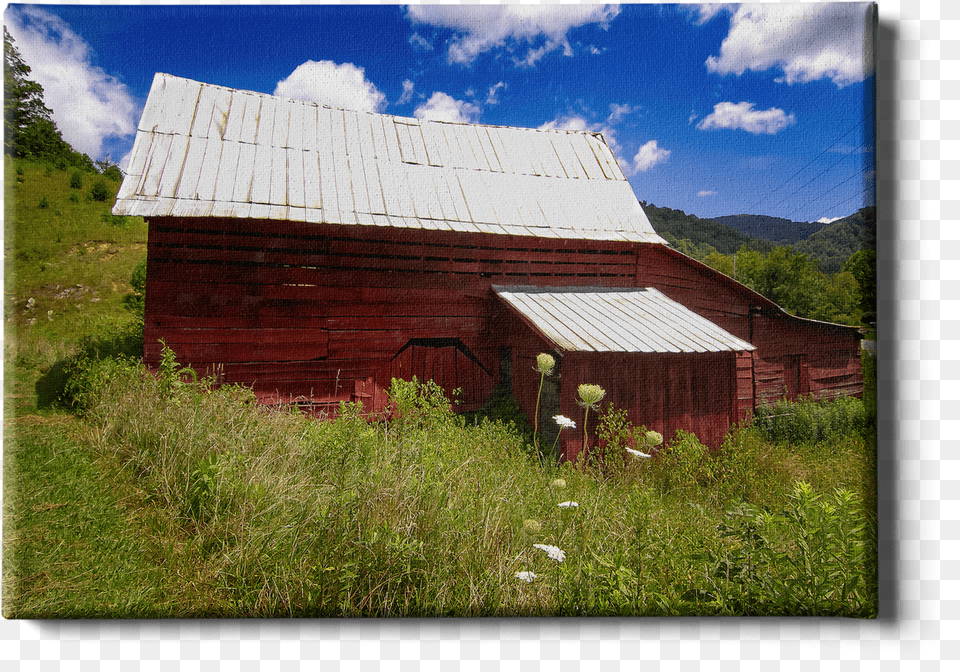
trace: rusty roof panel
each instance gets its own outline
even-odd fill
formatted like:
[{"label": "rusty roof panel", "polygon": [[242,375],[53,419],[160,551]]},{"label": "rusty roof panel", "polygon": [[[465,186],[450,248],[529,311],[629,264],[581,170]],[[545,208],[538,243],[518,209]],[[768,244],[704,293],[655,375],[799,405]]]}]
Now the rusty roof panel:
[{"label": "rusty roof panel", "polygon": [[319,215],[327,223],[402,226],[555,238],[666,242],[654,232],[608,146],[595,134],[438,122],[347,111],[310,103],[220,87],[158,73],[155,78],[138,129],[126,176],[113,211],[117,214],[164,216],[184,212],[239,217],[288,217],[297,221],[315,221]]},{"label": "rusty roof panel", "polygon": [[750,343],[735,336],[652,288],[552,288],[493,286],[497,296],[515,311],[541,335],[561,350],[580,352],[692,353],[699,352],[747,351],[756,349]]}]

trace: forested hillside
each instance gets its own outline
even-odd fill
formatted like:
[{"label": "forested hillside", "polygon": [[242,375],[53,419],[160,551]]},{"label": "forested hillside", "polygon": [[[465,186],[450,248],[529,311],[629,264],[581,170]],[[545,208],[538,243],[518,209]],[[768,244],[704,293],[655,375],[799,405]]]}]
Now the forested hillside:
[{"label": "forested hillside", "polygon": [[701,219],[695,215],[689,215],[683,211],[654,205],[641,200],[641,205],[656,232],[667,240],[677,250],[694,257],[700,259],[711,253],[732,254],[742,247],[760,251],[769,251],[774,245],[743,234],[730,227],[709,219]]},{"label": "forested hillside", "polygon": [[746,236],[771,241],[778,244],[792,244],[804,239],[823,228],[825,224],[818,222],[798,222],[783,218],[760,215],[739,214],[712,218],[713,221],[730,227]]},{"label": "forested hillside", "polygon": [[770,239],[789,229],[795,235],[814,226],[783,219],[758,216],[752,220],[740,215],[741,223],[766,221],[774,225],[775,234],[759,232],[767,239],[752,237],[720,222],[731,218],[702,219],[679,210],[662,207],[640,201],[654,228],[673,248],[706,264],[744,284],[774,301],[789,313],[813,319],[855,325],[875,321],[875,257],[861,252],[875,247],[875,208],[864,208],[855,214],[829,225],[815,224],[815,233],[791,245],[777,244]]},{"label": "forested hillside", "polygon": [[875,249],[876,233],[876,207],[866,207],[849,216],[824,227],[806,238],[795,243],[793,249],[819,262],[821,271],[828,273],[836,273],[841,270],[846,260],[859,251],[865,249]]}]

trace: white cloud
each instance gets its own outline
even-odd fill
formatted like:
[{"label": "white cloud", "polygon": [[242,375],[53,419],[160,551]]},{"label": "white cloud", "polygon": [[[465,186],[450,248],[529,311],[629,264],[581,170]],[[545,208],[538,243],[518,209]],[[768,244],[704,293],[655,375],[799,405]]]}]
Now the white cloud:
[{"label": "white cloud", "polygon": [[421,119],[462,123],[476,123],[479,119],[482,110],[477,106],[469,102],[457,100],[444,92],[434,92],[427,102],[418,106],[414,112],[415,117]]},{"label": "white cloud", "polygon": [[337,64],[331,61],[316,61],[308,60],[299,66],[286,78],[277,84],[274,95],[296,99],[316,102],[337,108],[358,111],[382,112],[387,106],[386,96],[375,85],[366,79],[364,68],[349,63]]},{"label": "white cloud", "polygon": [[702,130],[726,129],[741,130],[754,134],[774,134],[795,123],[795,115],[791,114],[787,115],[781,108],[771,108],[767,110],[754,110],[754,103],[744,102],[737,103],[727,102],[722,102],[714,105],[714,111],[699,122],[695,128]]},{"label": "white cloud", "polygon": [[690,115],[688,119],[688,124],[691,123],[698,118],[698,115],[695,110],[692,110]]},{"label": "white cloud", "polygon": [[29,77],[44,88],[44,102],[53,112],[53,118],[65,139],[75,150],[97,159],[105,158],[104,141],[109,138],[128,138],[134,135],[142,107],[124,83],[92,63],[96,56],[88,43],[60,18],[38,7],[21,6],[10,8],[5,15],[5,23],[24,60],[32,69]]},{"label": "white cloud", "polygon": [[413,5],[407,8],[408,19],[415,24],[426,24],[454,30],[456,35],[449,41],[448,62],[469,66],[481,54],[495,49],[506,48],[512,53],[528,44],[525,56],[514,57],[515,64],[531,66],[549,52],[560,48],[567,57],[574,54],[566,35],[572,29],[595,23],[605,28],[620,12],[619,5]]},{"label": "white cloud", "polygon": [[775,81],[789,84],[809,82],[827,77],[839,87],[862,81],[873,72],[872,31],[868,29],[869,14],[861,3],[807,3],[794,4],[740,5],[731,19],[730,32],[722,43],[719,56],[710,56],[706,61],[707,70],[721,75],[734,74],[741,75],[748,70],[759,72],[776,68],[785,74]]},{"label": "white cloud", "polygon": [[735,10],[738,5],[729,3],[705,3],[693,5],[683,5],[682,8],[694,17],[696,25],[703,25],[709,22],[721,12],[726,10],[731,12]]},{"label": "white cloud", "polygon": [[836,217],[832,218],[824,217],[817,220],[817,223],[829,224],[839,220],[843,218],[841,217]]},{"label": "white cloud", "polygon": [[415,86],[413,81],[407,79],[402,82],[403,91],[400,97],[395,104],[398,105],[404,105],[412,100]]},{"label": "white cloud", "polygon": [[706,190],[702,190],[697,193],[698,198],[699,197],[704,197],[713,196],[717,194],[717,192],[716,191]]},{"label": "white cloud", "polygon": [[612,124],[616,124],[623,120],[627,115],[640,109],[639,106],[635,108],[628,104],[621,105],[616,103],[612,103],[608,106],[611,112],[605,123]]},{"label": "white cloud", "polygon": [[667,150],[659,147],[656,140],[652,140],[641,146],[634,158],[633,163],[634,173],[639,172],[643,172],[650,169],[666,160],[671,155],[671,150]]},{"label": "white cloud", "polygon": [[539,126],[537,130],[555,130],[588,131],[599,130],[598,125],[594,125],[582,116],[570,114],[572,115],[563,115],[556,118]]},{"label": "white cloud", "polygon": [[418,49],[429,51],[433,50],[433,44],[427,40],[416,32],[414,32],[408,40],[411,45]]},{"label": "white cloud", "polygon": [[505,89],[507,85],[504,81],[500,81],[489,89],[486,101],[486,105],[495,105],[499,103],[498,95],[500,89]]}]

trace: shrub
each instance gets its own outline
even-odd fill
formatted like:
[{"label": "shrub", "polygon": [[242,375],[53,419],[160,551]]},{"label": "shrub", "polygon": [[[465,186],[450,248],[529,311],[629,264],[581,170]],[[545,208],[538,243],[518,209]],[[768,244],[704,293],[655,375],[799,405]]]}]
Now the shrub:
[{"label": "shrub", "polygon": [[70,188],[79,190],[83,188],[83,173],[78,169],[74,169],[71,171],[70,182]]},{"label": "shrub", "polygon": [[73,203],[78,203],[80,199],[79,198],[79,192],[75,190],[72,190],[69,196],[69,201]]},{"label": "shrub", "polygon": [[111,189],[103,179],[97,179],[93,184],[89,192],[90,196],[94,201],[105,202],[112,197],[113,194]]},{"label": "shrub", "polygon": [[44,194],[40,199],[38,203],[38,208],[43,209],[45,209],[49,207],[49,202],[48,198]]},{"label": "shrub", "polygon": [[853,434],[863,434],[867,426],[867,418],[862,400],[849,397],[839,397],[833,400],[817,400],[809,397],[793,402],[782,400],[772,405],[761,406],[756,409],[753,422],[767,440],[776,442],[807,443],[816,443],[826,440],[834,440]]},{"label": "shrub", "polygon": [[711,572],[715,588],[714,597],[722,613],[743,615],[848,616],[875,618],[877,614],[876,538],[874,524],[858,497],[847,489],[836,489],[831,498],[817,494],[806,482],[796,482],[784,511],[776,513],[746,504],[737,504],[728,508],[718,529],[728,542],[722,557],[716,559]]}]

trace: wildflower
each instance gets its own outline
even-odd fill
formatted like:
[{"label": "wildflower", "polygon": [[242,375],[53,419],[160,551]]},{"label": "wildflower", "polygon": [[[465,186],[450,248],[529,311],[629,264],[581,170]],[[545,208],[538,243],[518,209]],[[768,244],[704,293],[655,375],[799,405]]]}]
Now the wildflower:
[{"label": "wildflower", "polygon": [[644,453],[630,448],[625,446],[626,451],[632,455],[638,458],[650,458],[653,456],[650,454]]},{"label": "wildflower", "polygon": [[566,481],[562,478],[557,478],[549,484],[554,488],[561,489],[566,488]]},{"label": "wildflower", "polygon": [[546,376],[552,375],[555,365],[555,361],[554,357],[547,353],[540,353],[537,357],[537,364],[535,370]]},{"label": "wildflower", "polygon": [[578,404],[586,408],[594,408],[596,411],[596,405],[604,398],[606,391],[598,385],[592,384],[581,384],[578,388],[578,394],[581,400]]},{"label": "wildflower", "polygon": [[572,508],[578,508],[578,502],[572,501],[566,501],[558,504],[558,508],[563,508],[567,509]]},{"label": "wildflower", "polygon": [[565,558],[565,552],[557,547],[558,546],[539,544],[534,544],[533,546],[545,552],[552,559],[558,562],[563,562]]},{"label": "wildflower", "polygon": [[553,416],[554,421],[563,429],[567,428],[574,429],[576,428],[576,422],[562,415]]},{"label": "wildflower", "polygon": [[581,384],[578,388],[578,394],[581,400],[576,403],[584,408],[584,413],[583,430],[584,434],[583,443],[583,451],[586,452],[588,443],[587,420],[590,409],[599,410],[599,402],[604,398],[606,391],[598,385],[592,384]]},{"label": "wildflower", "polygon": [[532,534],[539,533],[542,529],[541,525],[537,520],[531,519],[525,519],[523,522],[523,529],[525,533]]},{"label": "wildflower", "polygon": [[552,374],[555,364],[555,360],[549,353],[540,353],[537,357],[537,363],[535,370],[541,373],[540,384],[538,391],[536,408],[534,418],[534,443],[538,453],[540,452],[539,437],[539,419],[540,415],[539,410],[544,378]]},{"label": "wildflower", "polygon": [[538,577],[534,572],[530,571],[520,571],[516,572],[514,576],[524,582],[531,583]]},{"label": "wildflower", "polygon": [[647,431],[645,437],[646,445],[653,447],[661,445],[663,442],[663,438],[661,434],[657,432],[653,431]]}]

